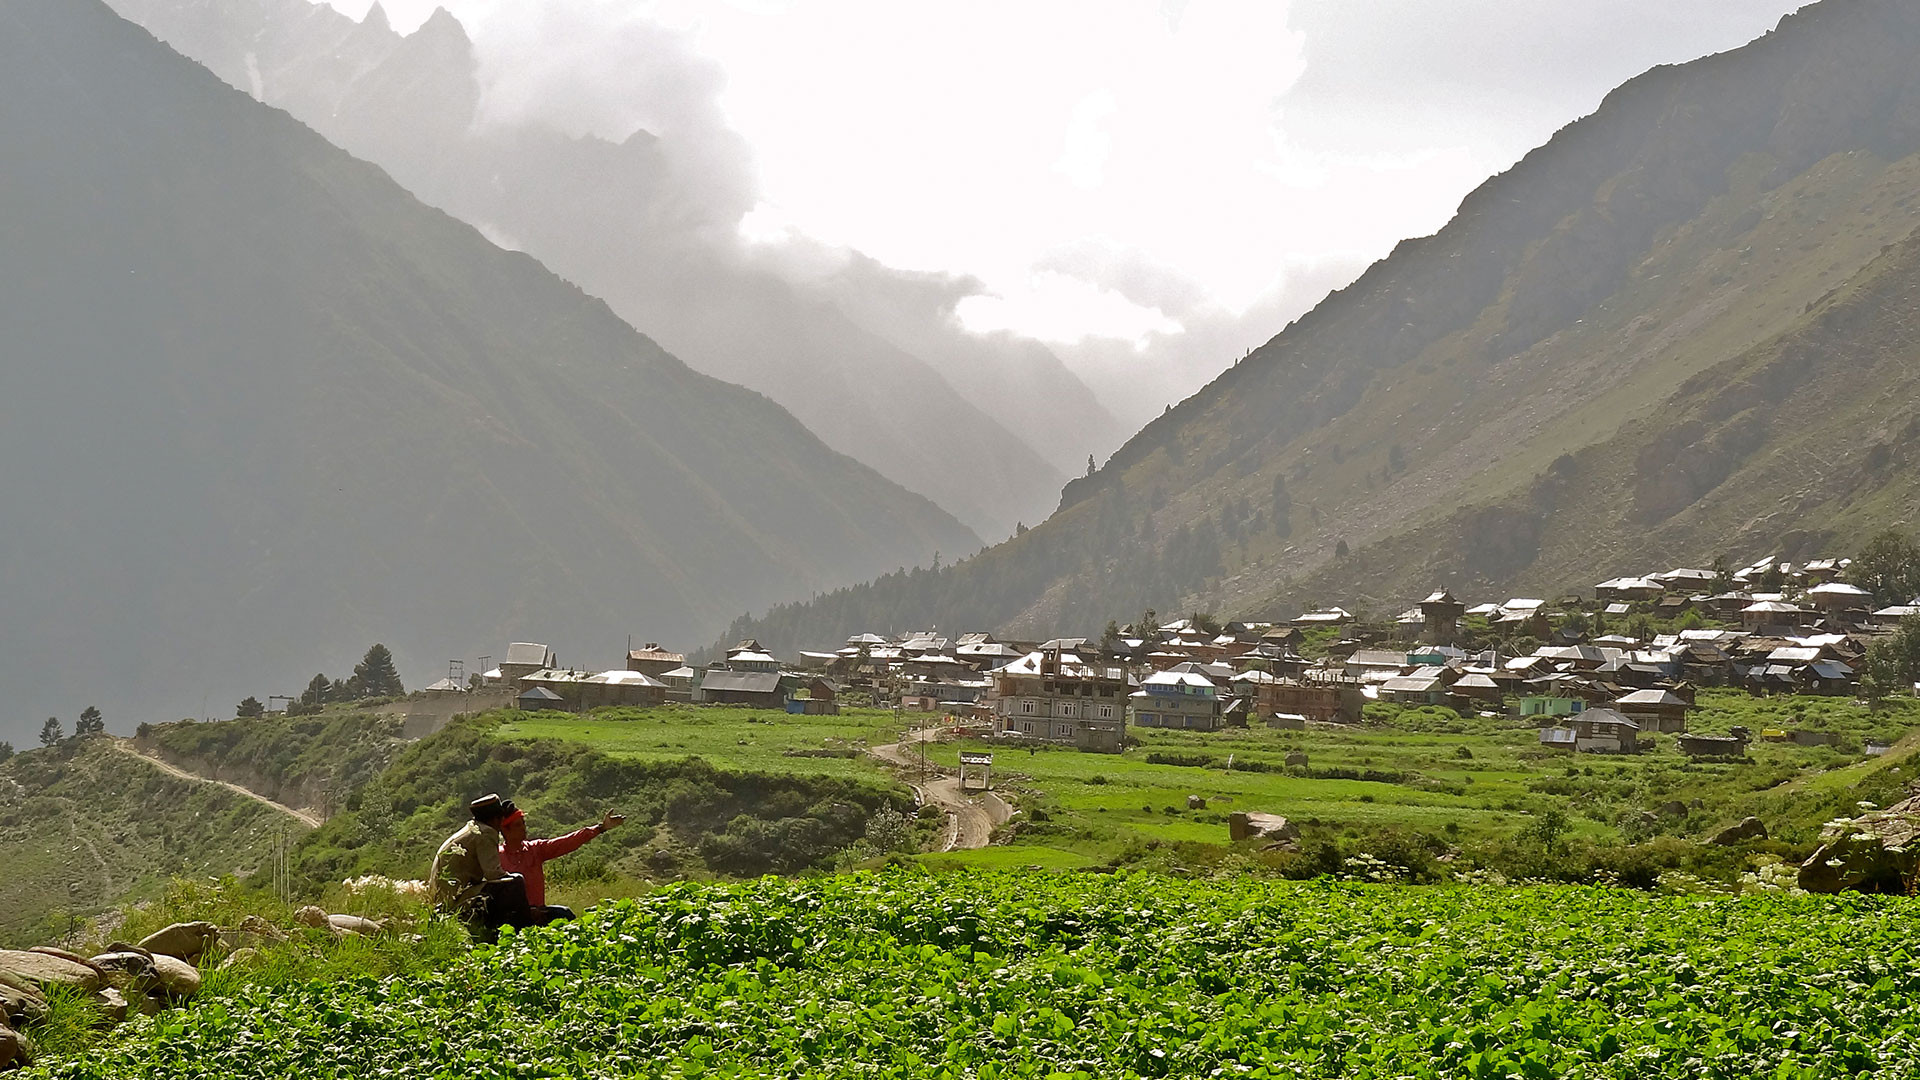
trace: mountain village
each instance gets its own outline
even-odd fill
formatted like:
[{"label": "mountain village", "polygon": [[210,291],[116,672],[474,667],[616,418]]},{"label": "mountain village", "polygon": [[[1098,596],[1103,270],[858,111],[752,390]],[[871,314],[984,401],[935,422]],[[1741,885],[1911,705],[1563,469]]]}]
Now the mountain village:
[{"label": "mountain village", "polygon": [[1770,558],[1738,570],[1680,568],[1599,582],[1592,597],[1518,598],[1472,604],[1441,588],[1386,622],[1364,620],[1335,605],[1282,622],[1225,621],[1198,615],[1161,623],[1150,613],[1126,630],[1111,624],[1103,636],[1016,642],[985,633],[855,634],[836,649],[777,657],[754,640],[741,641],[712,663],[696,664],[654,642],[627,650],[625,667],[599,672],[563,667],[543,643],[513,643],[501,663],[465,681],[452,676],[425,688],[442,713],[499,705],[577,711],[612,705],[723,704],[807,714],[837,713],[843,700],[938,716],[956,733],[1117,754],[1128,744],[1127,726],[1205,731],[1257,725],[1283,729],[1359,723],[1369,702],[1448,708],[1467,714],[1537,718],[1541,745],[1576,752],[1636,753],[1668,737],[1688,756],[1738,756],[1751,740],[1830,742],[1830,734],[1782,728],[1709,735],[1688,732],[1697,688],[1736,687],[1754,694],[1856,695],[1867,646],[1920,612],[1920,601],[1876,608],[1869,592],[1844,580],[1849,559],[1818,559],[1795,564]]}]

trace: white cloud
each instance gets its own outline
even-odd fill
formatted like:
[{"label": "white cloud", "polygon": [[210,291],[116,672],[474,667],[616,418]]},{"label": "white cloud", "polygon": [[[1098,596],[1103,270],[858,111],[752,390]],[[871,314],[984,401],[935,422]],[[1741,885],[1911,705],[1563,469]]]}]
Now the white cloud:
[{"label": "white cloud", "polygon": [[[1452,0],[706,0],[384,0],[396,28],[416,26],[441,2],[467,23],[485,62],[488,110],[504,118],[533,116],[619,139],[638,124],[705,146],[704,173],[735,172],[742,238],[763,245],[801,236],[824,249],[855,249],[895,267],[977,277],[985,291],[959,308],[969,326],[1013,329],[1063,343],[1087,337],[1164,343],[1204,310],[1211,342],[1221,318],[1245,314],[1263,332],[1304,303],[1299,266],[1356,266],[1444,223],[1466,192],[1643,68],[1741,44],[1795,5],[1781,0],[1718,0],[1712,5],[1673,5],[1667,0]],[[369,0],[331,0],[357,16]]]}]

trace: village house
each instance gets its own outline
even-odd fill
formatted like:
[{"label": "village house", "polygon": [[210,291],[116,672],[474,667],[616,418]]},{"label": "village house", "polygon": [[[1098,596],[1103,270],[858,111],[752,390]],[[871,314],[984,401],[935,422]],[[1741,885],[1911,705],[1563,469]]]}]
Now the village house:
[{"label": "village house", "polygon": [[1629,754],[1638,752],[1639,726],[1623,714],[1608,708],[1591,708],[1569,717],[1564,725],[1542,730],[1539,737],[1543,746],[1572,749],[1578,752]]},{"label": "village house", "polygon": [[1301,681],[1284,679],[1254,686],[1254,701],[1262,717],[1277,714],[1296,715],[1316,722],[1354,724],[1361,722],[1365,700],[1357,683],[1345,680]]},{"label": "village house", "polygon": [[664,649],[656,642],[648,642],[639,649],[629,650],[627,658],[626,669],[656,678],[684,665],[686,661],[685,655]]},{"label": "village house", "polygon": [[840,711],[837,699],[840,688],[828,679],[817,677],[801,677],[786,702],[786,712],[796,715],[838,715]]},{"label": "village house", "polygon": [[1746,727],[1733,727],[1726,736],[1691,734],[1679,736],[1677,743],[1680,751],[1689,756],[1722,757],[1743,757],[1752,737]]},{"label": "village house", "polygon": [[566,700],[546,686],[529,686],[517,695],[515,701],[518,708],[531,711],[546,710],[563,710],[567,708]]},{"label": "village house", "polygon": [[1686,731],[1687,716],[1692,706],[1686,699],[1667,689],[1642,689],[1621,697],[1614,702],[1614,708],[1637,723],[1642,731],[1665,733],[1681,733]]},{"label": "village house", "polygon": [[1457,638],[1459,622],[1466,612],[1467,606],[1456,599],[1452,593],[1443,588],[1433,592],[1418,605],[1422,623],[1422,630],[1425,640],[1441,646],[1452,645]]},{"label": "village house", "polygon": [[546,645],[537,643],[516,642],[509,645],[506,657],[500,662],[498,667],[483,674],[483,680],[488,683],[504,684],[509,687],[519,687],[523,678],[538,671],[552,668],[556,663],[556,657]]},{"label": "village house", "polygon": [[1755,632],[1764,632],[1785,628],[1791,631],[1806,623],[1810,614],[1795,604],[1780,599],[1757,600],[1739,610],[1743,627]]},{"label": "village house", "polygon": [[703,704],[730,704],[784,711],[798,682],[797,678],[782,675],[779,671],[737,671],[713,667],[699,674],[692,687],[692,702]]},{"label": "village house", "polygon": [[728,669],[737,672],[778,673],[781,669],[781,664],[779,660],[764,650],[756,640],[749,639],[741,642],[728,652],[724,666]]},{"label": "village house", "polygon": [[1129,706],[1135,726],[1206,731],[1218,730],[1222,725],[1222,703],[1216,683],[1196,665],[1184,664],[1172,670],[1155,673],[1140,681],[1140,689],[1130,695]]},{"label": "village house", "polygon": [[1086,663],[1062,641],[1054,641],[993,673],[995,735],[1073,745],[1085,750],[1117,753],[1122,749],[1128,699],[1134,687],[1124,668]]},{"label": "village house", "polygon": [[1833,622],[1858,624],[1866,621],[1873,597],[1867,591],[1849,583],[1830,581],[1807,590],[1805,597],[1808,604]]},{"label": "village house", "polygon": [[1345,674],[1351,678],[1364,679],[1375,676],[1377,681],[1405,673],[1409,667],[1408,654],[1403,651],[1360,649],[1349,655],[1344,664]]},{"label": "village house", "polygon": [[1334,607],[1305,613],[1292,620],[1293,626],[1309,629],[1317,627],[1345,625],[1353,620],[1352,614],[1338,607]]},{"label": "village house", "polygon": [[612,670],[581,678],[575,684],[578,692],[577,707],[587,709],[609,706],[650,707],[666,704],[668,687],[664,682],[644,672],[635,670]]}]

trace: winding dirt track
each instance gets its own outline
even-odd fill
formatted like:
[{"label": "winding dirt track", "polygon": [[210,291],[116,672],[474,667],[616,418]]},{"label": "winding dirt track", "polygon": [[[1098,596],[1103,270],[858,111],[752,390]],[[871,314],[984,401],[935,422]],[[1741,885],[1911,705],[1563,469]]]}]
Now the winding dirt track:
[{"label": "winding dirt track", "polygon": [[920,796],[923,802],[938,806],[947,811],[949,823],[947,839],[940,850],[945,851],[982,848],[988,845],[994,828],[1011,818],[1012,807],[992,791],[969,796],[961,792],[959,778],[945,774],[939,766],[928,763],[927,773],[921,774],[920,743],[935,741],[939,732],[931,728],[911,733],[904,741],[868,748],[870,753],[903,772],[903,778]]},{"label": "winding dirt track", "polygon": [[144,753],[134,746],[130,740],[115,738],[112,744],[118,749],[178,778],[194,782],[212,784],[224,787],[237,794],[253,800],[293,818],[310,827],[317,828],[323,824],[322,820],[311,813],[284,805],[239,785],[190,773],[152,755]]}]

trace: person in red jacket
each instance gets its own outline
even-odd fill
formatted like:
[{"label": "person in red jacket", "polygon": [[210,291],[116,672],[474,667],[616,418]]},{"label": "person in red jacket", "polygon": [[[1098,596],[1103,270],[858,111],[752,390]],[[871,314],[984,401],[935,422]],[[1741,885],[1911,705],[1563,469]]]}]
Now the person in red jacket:
[{"label": "person in red jacket", "polygon": [[528,839],[524,811],[516,809],[501,822],[500,864],[507,872],[520,874],[524,879],[526,895],[537,925],[576,917],[574,912],[565,906],[547,905],[544,863],[572,852],[603,833],[624,823],[624,815],[607,813],[600,822],[561,836],[547,839]]}]

